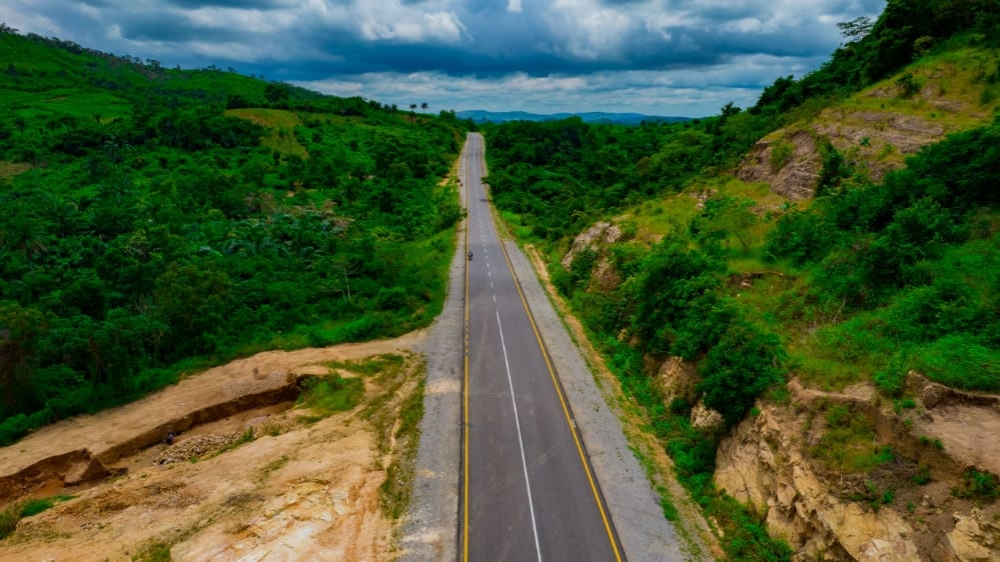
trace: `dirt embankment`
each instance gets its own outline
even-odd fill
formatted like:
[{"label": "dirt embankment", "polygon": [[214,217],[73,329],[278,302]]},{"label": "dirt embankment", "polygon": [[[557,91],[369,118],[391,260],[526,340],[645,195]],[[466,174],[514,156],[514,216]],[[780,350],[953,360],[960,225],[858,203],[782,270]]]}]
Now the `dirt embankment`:
[{"label": "dirt embankment", "polygon": [[[423,340],[419,332],[395,340],[286,352],[266,352],[206,371],[138,402],[92,416],[82,416],[41,429],[20,442],[0,450],[0,491],[5,501],[62,494],[74,497],[40,514],[22,520],[12,535],[0,543],[0,560],[127,560],[168,548],[174,560],[214,560],[271,557],[303,559],[384,559],[393,547],[395,522],[386,515],[380,490],[390,466],[401,454],[394,439],[393,413],[418,389],[423,363],[406,351]],[[351,410],[317,420],[293,405],[301,377],[332,374],[331,362],[355,361],[387,353],[405,355],[405,366],[388,378],[335,369],[340,376],[362,378],[365,398]],[[177,434],[172,445],[163,442],[169,431]]]}]

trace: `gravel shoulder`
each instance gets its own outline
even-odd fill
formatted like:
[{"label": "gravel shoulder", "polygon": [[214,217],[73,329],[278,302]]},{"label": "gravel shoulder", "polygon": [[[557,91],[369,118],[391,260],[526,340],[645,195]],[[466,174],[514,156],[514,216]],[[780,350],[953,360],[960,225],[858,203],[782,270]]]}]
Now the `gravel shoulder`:
[{"label": "gravel shoulder", "polygon": [[[414,484],[408,516],[402,526],[399,546],[402,551],[399,560],[410,562],[430,560],[457,560],[457,543],[461,433],[462,361],[464,321],[467,220],[463,220],[458,229],[456,251],[450,266],[448,292],[442,312],[427,331],[427,336],[414,349],[425,356],[427,375],[424,398],[424,413],[420,426],[420,440],[417,452]],[[459,177],[465,177],[464,156],[459,163]],[[459,189],[462,208],[466,208],[465,189]]]},{"label": "gravel shoulder", "polygon": [[608,397],[604,396],[580,351],[572,340],[555,310],[530,263],[514,242],[504,240],[508,255],[559,379],[577,427],[585,444],[586,450],[628,560],[633,561],[677,561],[697,559],[682,549],[683,543],[673,525],[665,519],[657,495],[628,444],[617,417],[608,405]]}]

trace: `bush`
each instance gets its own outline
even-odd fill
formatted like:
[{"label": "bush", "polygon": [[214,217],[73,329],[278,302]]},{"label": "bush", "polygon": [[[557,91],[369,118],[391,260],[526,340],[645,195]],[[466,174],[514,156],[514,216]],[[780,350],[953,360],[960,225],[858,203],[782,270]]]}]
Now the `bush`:
[{"label": "bush", "polygon": [[786,166],[794,153],[795,149],[795,145],[789,142],[778,142],[771,146],[770,161],[770,168],[772,173],[777,173]]},{"label": "bush", "polygon": [[955,334],[942,337],[928,346],[923,347],[916,352],[913,367],[931,379],[944,385],[960,389],[993,392],[1000,392],[1000,350],[983,344],[977,337],[965,334]]},{"label": "bush", "polygon": [[305,379],[302,384],[302,393],[298,402],[300,406],[312,409],[316,414],[322,417],[337,412],[349,410],[358,404],[364,396],[364,382],[358,378],[345,378],[335,375],[330,377]]},{"label": "bush", "polygon": [[899,77],[895,82],[895,85],[900,89],[900,97],[909,98],[913,96],[919,92],[922,84],[915,78],[911,72],[906,72]]},{"label": "bush", "polygon": [[822,260],[836,241],[836,231],[822,216],[814,212],[789,209],[778,219],[774,229],[768,232],[764,248],[764,255],[772,259],[788,258],[795,266]]},{"label": "bush", "polygon": [[968,498],[977,499],[995,500],[1000,494],[1000,477],[987,471],[979,471],[975,469],[969,469],[963,475],[961,483],[950,491],[956,498],[970,499]]},{"label": "bush", "polygon": [[766,333],[744,321],[737,321],[730,325],[720,341],[708,353],[701,370],[703,379],[698,388],[704,395],[704,401],[707,406],[720,412],[727,423],[731,425],[738,423],[746,414],[760,395],[782,380],[782,363],[787,356],[777,337],[770,333]]}]

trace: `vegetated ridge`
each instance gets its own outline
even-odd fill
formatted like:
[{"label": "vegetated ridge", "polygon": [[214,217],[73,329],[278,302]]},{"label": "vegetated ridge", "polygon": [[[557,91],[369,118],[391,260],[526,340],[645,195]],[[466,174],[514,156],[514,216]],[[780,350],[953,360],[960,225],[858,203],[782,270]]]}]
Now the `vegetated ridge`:
[{"label": "vegetated ridge", "polygon": [[675,116],[669,117],[657,116],[634,113],[619,113],[597,112],[571,113],[539,114],[520,111],[502,112],[494,112],[482,110],[465,110],[455,113],[461,119],[468,119],[478,123],[501,123],[511,121],[552,121],[577,116],[587,123],[595,123],[629,125],[638,125],[644,122],[664,122],[668,123],[688,121],[692,118]]},{"label": "vegetated ridge", "polygon": [[587,124],[578,118],[546,123],[520,122],[483,126],[490,149],[490,192],[513,233],[547,257],[552,281],[569,302],[629,394],[645,411],[650,427],[673,458],[676,473],[716,528],[729,558],[739,560],[995,560],[1000,466],[996,453],[1000,383],[1000,217],[995,187],[1000,181],[1000,68],[1000,3],[890,2],[878,20],[857,19],[839,24],[846,41],[821,68],[799,79],[779,78],[748,110],[726,105],[717,116],[684,123],[627,127]]},{"label": "vegetated ridge", "polygon": [[446,269],[454,248],[454,224],[462,215],[453,186],[441,182],[457,154],[467,124],[448,111],[435,115],[402,112],[372,100],[336,98],[215,68],[187,70],[165,68],[157,61],[100,53],[69,42],[19,32],[3,24],[0,28],[0,395],[0,445],[10,444],[31,429],[53,421],[127,402],[176,381],[183,372],[269,349],[290,349],[391,336],[428,324],[440,310],[446,288]]}]

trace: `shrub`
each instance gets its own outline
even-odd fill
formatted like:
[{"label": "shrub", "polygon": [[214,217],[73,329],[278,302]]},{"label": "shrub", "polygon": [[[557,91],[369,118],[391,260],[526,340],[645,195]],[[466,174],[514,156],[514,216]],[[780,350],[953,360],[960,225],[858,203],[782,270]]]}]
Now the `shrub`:
[{"label": "shrub", "polygon": [[766,333],[744,321],[736,321],[730,325],[720,341],[708,353],[702,368],[703,379],[698,388],[704,395],[705,404],[721,413],[727,423],[731,425],[740,421],[753,405],[757,397],[781,380],[781,366],[787,355],[776,336]]},{"label": "shrub", "polygon": [[921,85],[911,72],[906,72],[899,77],[895,82],[895,85],[899,88],[900,92],[899,96],[903,98],[909,98],[911,97],[920,91]]},{"label": "shrub", "polygon": [[789,142],[784,141],[776,143],[771,146],[770,159],[770,168],[772,173],[777,173],[787,165],[795,151],[795,145]]},{"label": "shrub", "polygon": [[836,241],[835,229],[819,213],[789,209],[778,220],[774,228],[767,235],[764,247],[764,255],[772,259],[788,258],[796,265],[822,260]]},{"label": "shrub", "polygon": [[364,395],[364,382],[358,378],[345,378],[335,375],[330,377],[305,379],[302,384],[302,394],[299,399],[299,405],[312,409],[318,416],[325,416],[337,412],[349,410],[358,404]]},{"label": "shrub", "polygon": [[993,347],[987,347],[975,336],[964,334],[955,334],[942,337],[933,343],[918,350],[915,355],[913,368],[923,373],[932,380],[955,388],[993,392],[1000,392],[1000,351]]},{"label": "shrub", "polygon": [[980,499],[995,500],[1000,494],[1000,477],[987,471],[979,471],[975,469],[969,469],[964,474],[960,484],[952,488],[951,492],[956,498],[971,499]]}]

